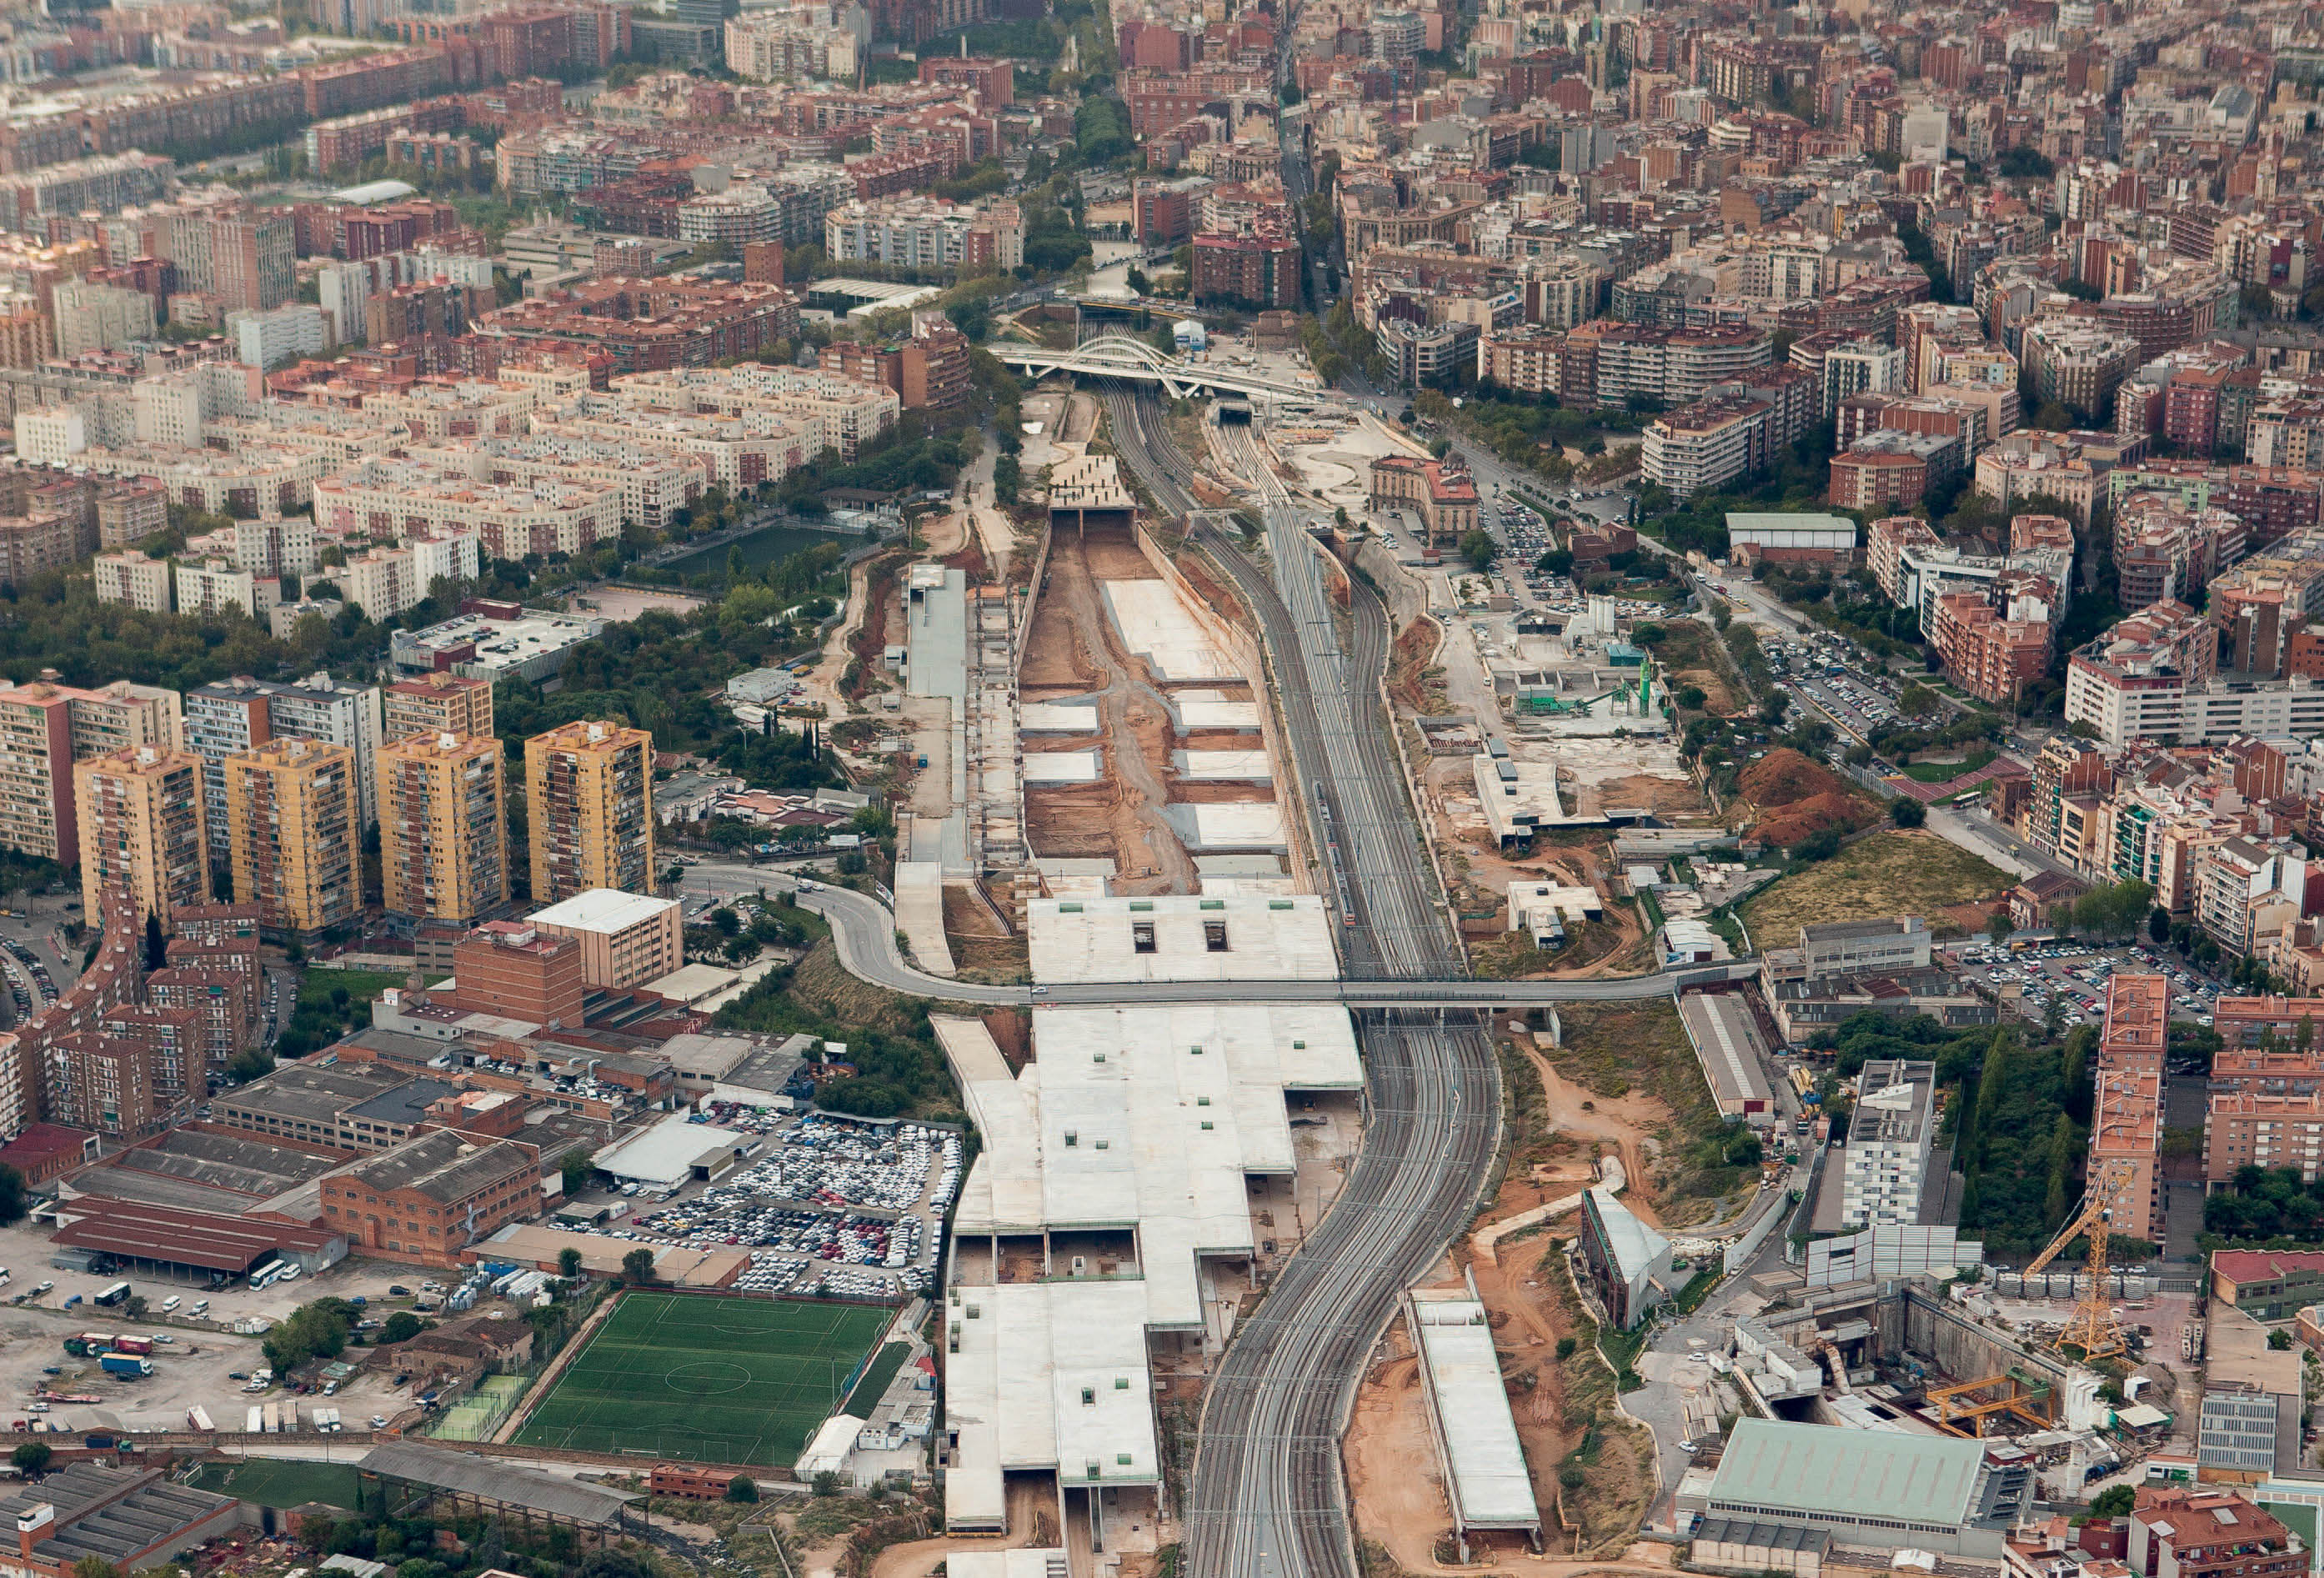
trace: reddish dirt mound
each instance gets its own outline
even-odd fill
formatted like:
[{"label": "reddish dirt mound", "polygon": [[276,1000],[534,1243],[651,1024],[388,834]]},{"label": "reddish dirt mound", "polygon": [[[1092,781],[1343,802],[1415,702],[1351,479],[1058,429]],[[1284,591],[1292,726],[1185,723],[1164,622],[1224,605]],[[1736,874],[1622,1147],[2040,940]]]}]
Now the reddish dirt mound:
[{"label": "reddish dirt mound", "polygon": [[1746,799],[1766,811],[1824,794],[1845,793],[1844,780],[1790,748],[1777,748],[1767,752],[1762,759],[1746,765],[1740,775],[1739,787]]},{"label": "reddish dirt mound", "polygon": [[1851,833],[1868,823],[1872,811],[1858,798],[1849,793],[1845,780],[1797,752],[1779,747],[1744,769],[1738,784],[1745,798],[1762,812],[1752,835],[1762,842],[1786,847],[1828,827]]},{"label": "reddish dirt mound", "polygon": [[1862,805],[1844,795],[1813,796],[1763,816],[1753,829],[1753,835],[1764,844],[1789,847],[1830,826],[1846,835],[1864,826],[1868,816]]}]

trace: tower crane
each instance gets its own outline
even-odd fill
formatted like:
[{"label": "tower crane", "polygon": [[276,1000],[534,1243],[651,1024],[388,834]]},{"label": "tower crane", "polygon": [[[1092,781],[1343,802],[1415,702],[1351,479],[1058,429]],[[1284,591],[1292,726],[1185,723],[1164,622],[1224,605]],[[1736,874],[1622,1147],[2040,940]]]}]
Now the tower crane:
[{"label": "tower crane", "polygon": [[2058,1350],[2077,1349],[2085,1361],[2125,1352],[2126,1343],[2121,1324],[2115,1316],[2106,1287],[2107,1234],[2113,1213],[2136,1179],[2136,1168],[2129,1159],[2116,1158],[2102,1159],[2089,1176],[2081,1206],[2044,1250],[2027,1265],[2024,1274],[2030,1277],[2042,1271],[2080,1235],[2088,1232],[2087,1288],[2052,1346]]}]

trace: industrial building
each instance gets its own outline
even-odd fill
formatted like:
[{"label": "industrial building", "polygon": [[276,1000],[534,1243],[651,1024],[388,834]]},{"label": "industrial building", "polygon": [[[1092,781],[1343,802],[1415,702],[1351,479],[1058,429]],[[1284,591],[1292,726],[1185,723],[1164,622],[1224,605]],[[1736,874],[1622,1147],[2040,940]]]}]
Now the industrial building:
[{"label": "industrial building", "polygon": [[[1230,1003],[1044,1008],[1034,1016],[1035,1066],[1016,1075],[982,1020],[939,1019],[933,1023],[984,1144],[964,1179],[954,1216],[950,1285],[945,1291],[948,1527],[994,1530],[1005,1521],[1004,1475],[1035,1469],[1056,1474],[1061,1498],[1094,1487],[1149,1496],[1157,1477],[1151,1348],[1185,1355],[1213,1352],[1226,1335],[1219,1307],[1249,1288],[1262,1246],[1255,1224],[1254,1189],[1291,1178],[1297,1164],[1287,1093],[1337,1093],[1344,1101],[1361,1088],[1362,1073],[1350,1016],[1337,1005]],[[1170,906],[1181,902],[1188,927],[1204,913],[1191,900],[1156,900],[1167,929]],[[1278,912],[1238,901],[1222,913],[1253,918]],[[1108,900],[1092,903],[1126,919],[1131,911]]]},{"label": "industrial building", "polygon": [[1836,1543],[1877,1550],[1911,1548],[1963,1556],[1998,1557],[2007,1532],[2031,1508],[2034,1481],[2031,1455],[2006,1444],[1894,1431],[1865,1430],[1748,1417],[1738,1420],[1705,1497],[1692,1508],[1683,1489],[1681,1515],[1827,1532]]},{"label": "industrial building", "polygon": [[1598,1186],[1584,1191],[1582,1216],[1578,1242],[1596,1294],[1609,1318],[1621,1330],[1631,1330],[1676,1291],[1672,1267],[1673,1247],[1669,1240],[1629,1212],[1608,1187]]},{"label": "industrial building", "polygon": [[1681,1018],[1720,1115],[1725,1120],[1766,1129],[1778,1116],[1766,1076],[1770,1050],[1747,998],[1739,992],[1691,992],[1679,998]]}]

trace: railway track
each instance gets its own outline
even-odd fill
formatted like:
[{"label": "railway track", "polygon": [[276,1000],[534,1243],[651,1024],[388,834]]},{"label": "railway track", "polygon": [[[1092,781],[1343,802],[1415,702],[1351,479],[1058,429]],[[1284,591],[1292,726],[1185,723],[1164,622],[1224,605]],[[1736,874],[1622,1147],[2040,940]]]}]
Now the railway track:
[{"label": "railway track", "polygon": [[[1339,1199],[1286,1265],[1259,1308],[1237,1328],[1206,1393],[1185,1516],[1190,1571],[1203,1578],[1355,1578],[1356,1558],[1338,1445],[1370,1351],[1392,1317],[1400,1295],[1468,1220],[1500,1138],[1499,1073],[1480,1021],[1474,1013],[1397,1010],[1357,1013],[1368,1074],[1363,1142]],[[1231,537],[1204,521],[1196,530],[1260,621],[1316,848],[1326,851],[1342,918],[1345,968],[1351,976],[1397,979],[1458,977],[1463,966],[1421,846],[1379,693],[1391,638],[1385,607],[1363,583],[1351,577],[1350,642],[1344,651],[1317,558],[1263,445],[1250,429],[1222,429],[1220,447],[1260,496],[1275,581]],[[1167,509],[1191,510],[1191,467],[1170,442],[1153,401],[1109,392],[1116,448]]]}]

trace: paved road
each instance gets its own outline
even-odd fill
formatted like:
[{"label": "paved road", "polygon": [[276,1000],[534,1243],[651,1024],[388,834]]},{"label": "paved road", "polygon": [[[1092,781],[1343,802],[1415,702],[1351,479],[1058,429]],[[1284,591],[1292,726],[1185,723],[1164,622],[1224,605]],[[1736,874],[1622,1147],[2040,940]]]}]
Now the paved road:
[{"label": "paved road", "polygon": [[[899,993],[950,1001],[991,1004],[1115,1003],[1132,994],[1140,1001],[1213,1002],[1222,988],[1214,981],[1056,985],[1038,991],[1025,986],[981,984],[927,974],[907,961],[897,943],[893,912],[867,895],[827,885],[802,893],[786,871],[762,866],[704,864],[687,869],[682,892],[689,898],[728,898],[760,891],[787,893],[830,923],[842,966],[866,982]],[[1570,1001],[1631,1001],[1672,994],[1682,987],[1757,972],[1756,960],[1738,964],[1675,974],[1598,980],[1483,982],[1457,977],[1234,982],[1231,991],[1239,1001],[1337,1001],[1353,1008],[1446,1010],[1511,1009]]]}]

